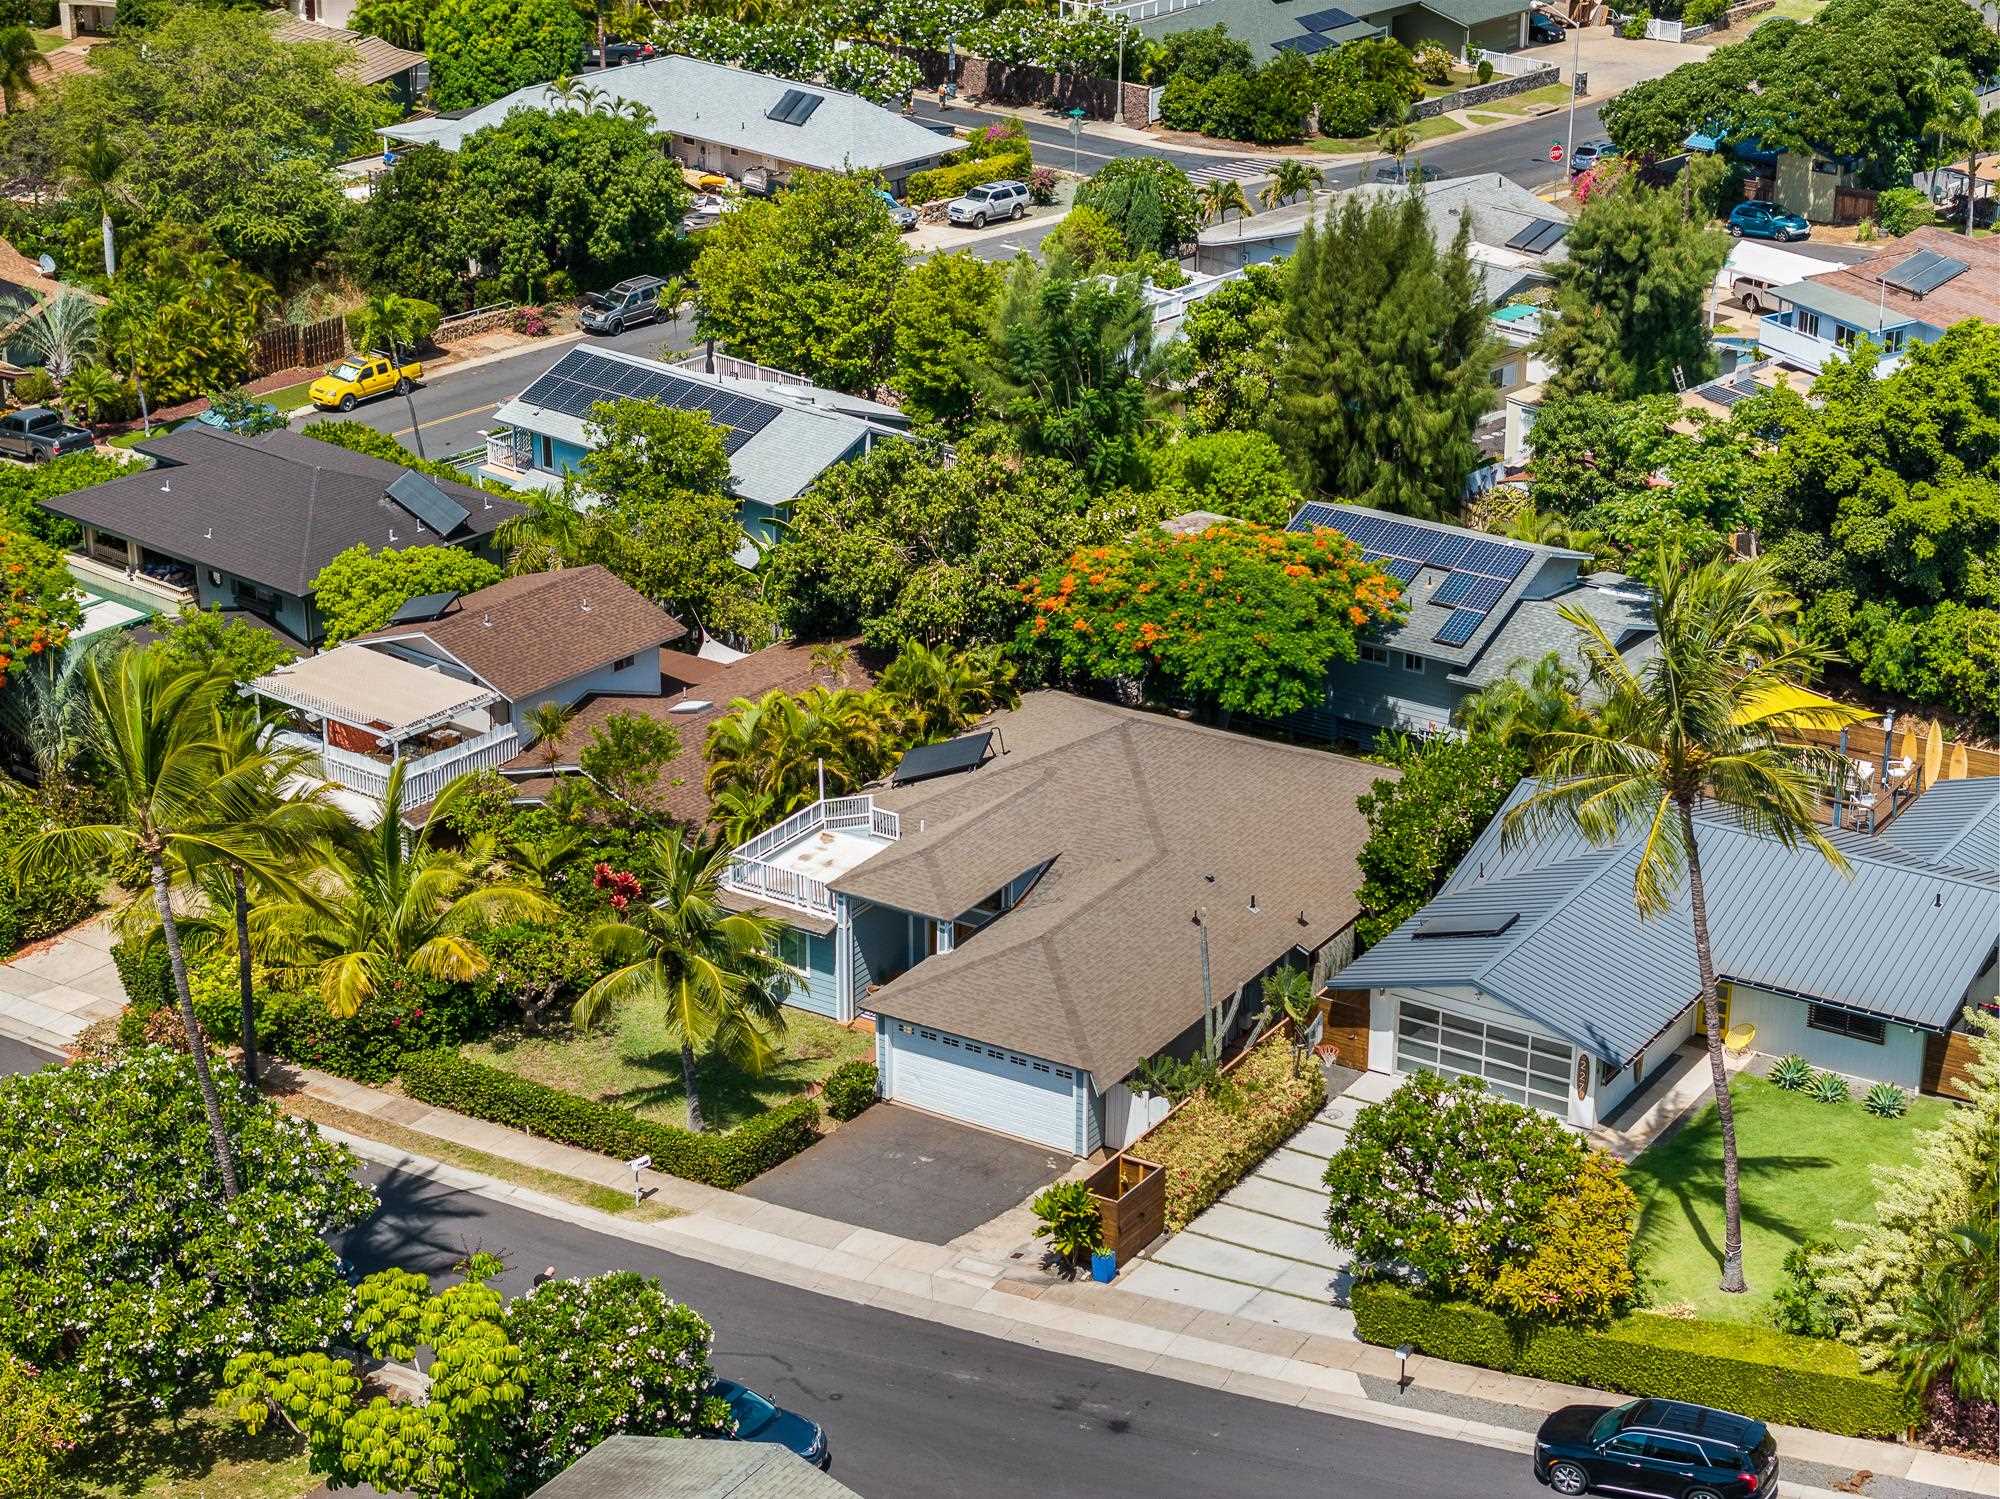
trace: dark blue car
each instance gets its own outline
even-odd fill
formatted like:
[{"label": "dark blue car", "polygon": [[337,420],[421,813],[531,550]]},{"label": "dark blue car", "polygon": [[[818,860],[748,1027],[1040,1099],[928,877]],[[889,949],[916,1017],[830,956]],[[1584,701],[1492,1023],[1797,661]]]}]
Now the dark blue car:
[{"label": "dark blue car", "polygon": [[778,1443],[813,1465],[824,1470],[830,1467],[830,1449],[824,1429],[813,1421],[778,1407],[763,1396],[733,1381],[717,1378],[711,1387],[714,1394],[729,1404],[734,1424],[733,1439]]}]

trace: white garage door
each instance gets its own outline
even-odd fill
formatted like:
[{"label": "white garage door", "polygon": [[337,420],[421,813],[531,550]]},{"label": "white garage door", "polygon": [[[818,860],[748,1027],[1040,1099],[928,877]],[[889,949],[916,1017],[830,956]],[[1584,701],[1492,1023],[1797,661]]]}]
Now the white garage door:
[{"label": "white garage door", "polygon": [[947,1117],[1075,1153],[1074,1070],[1004,1049],[989,1047],[969,1038],[885,1018],[889,1065],[885,1096]]}]

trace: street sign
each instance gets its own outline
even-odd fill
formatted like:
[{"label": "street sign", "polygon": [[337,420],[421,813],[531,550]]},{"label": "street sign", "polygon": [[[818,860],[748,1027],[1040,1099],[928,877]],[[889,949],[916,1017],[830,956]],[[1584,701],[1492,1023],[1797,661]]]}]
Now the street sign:
[{"label": "street sign", "polygon": [[1548,158],[1551,163],[1560,163],[1564,158],[1564,148],[1560,142],[1552,141],[1549,148]]}]

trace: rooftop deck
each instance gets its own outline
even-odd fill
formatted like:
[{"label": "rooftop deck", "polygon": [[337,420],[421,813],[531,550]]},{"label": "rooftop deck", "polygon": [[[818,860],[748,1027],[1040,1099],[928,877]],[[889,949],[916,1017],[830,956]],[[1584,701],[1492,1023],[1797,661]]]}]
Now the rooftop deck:
[{"label": "rooftop deck", "polygon": [[725,887],[752,898],[827,917],[835,913],[831,883],[900,837],[900,820],[895,812],[876,808],[870,795],[819,800],[733,850],[723,882]]}]

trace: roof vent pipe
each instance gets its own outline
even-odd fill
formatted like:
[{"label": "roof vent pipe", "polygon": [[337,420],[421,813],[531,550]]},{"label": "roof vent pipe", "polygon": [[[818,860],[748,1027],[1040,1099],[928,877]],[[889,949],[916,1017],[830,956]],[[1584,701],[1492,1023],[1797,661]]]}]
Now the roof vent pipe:
[{"label": "roof vent pipe", "polygon": [[1251,895],[1248,908],[1251,913],[1257,913],[1260,909],[1256,895],[1253,891]]},{"label": "roof vent pipe", "polygon": [[482,614],[482,626],[486,628],[492,628],[492,623],[489,610]]}]

